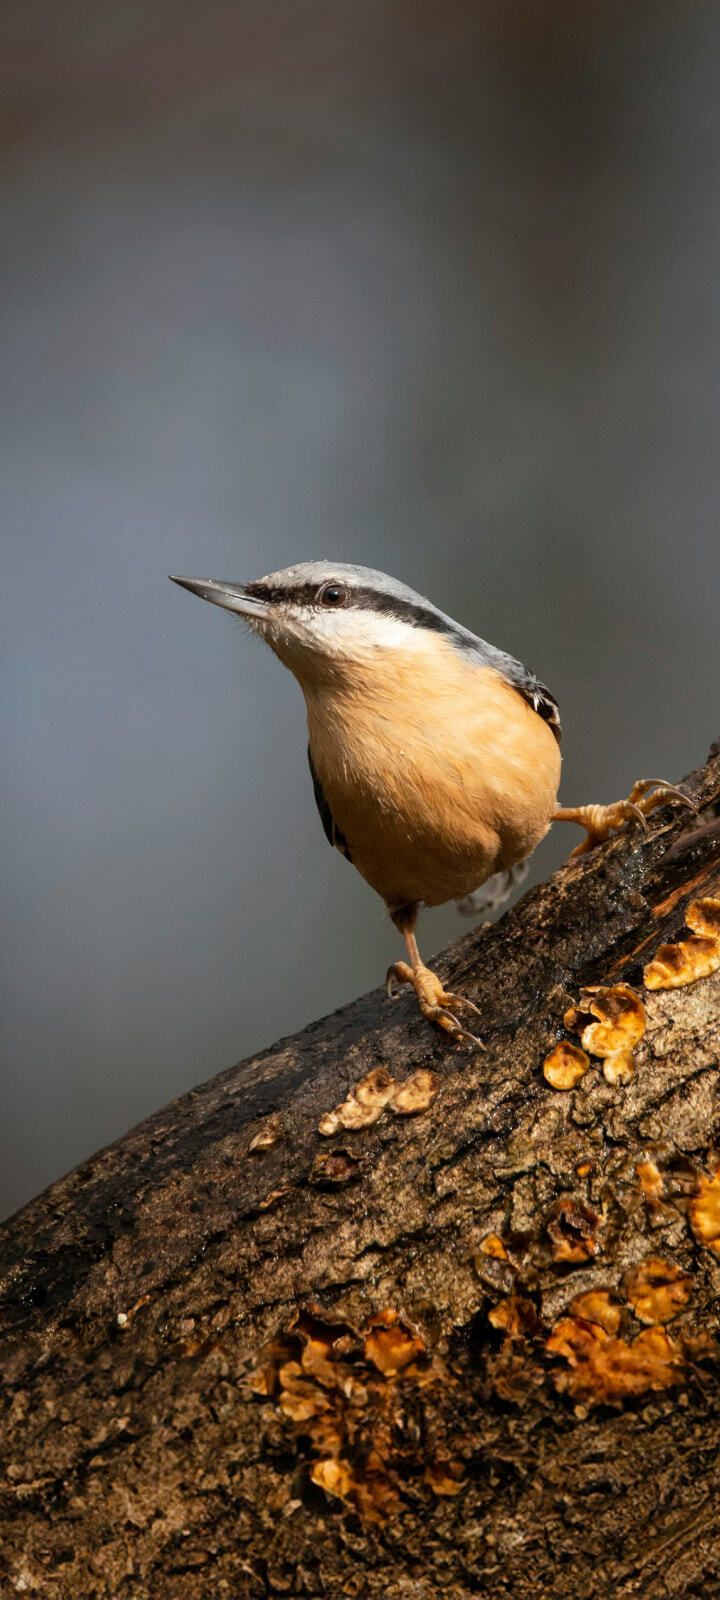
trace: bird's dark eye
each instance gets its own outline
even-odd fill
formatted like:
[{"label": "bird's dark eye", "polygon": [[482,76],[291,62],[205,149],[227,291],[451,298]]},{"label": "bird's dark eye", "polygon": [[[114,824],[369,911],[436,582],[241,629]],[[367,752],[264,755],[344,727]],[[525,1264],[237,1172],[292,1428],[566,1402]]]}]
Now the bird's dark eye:
[{"label": "bird's dark eye", "polygon": [[346,588],[339,584],[331,582],[323,585],[318,592],[318,600],[322,605],[332,607],[339,607],[345,604],[348,592]]}]

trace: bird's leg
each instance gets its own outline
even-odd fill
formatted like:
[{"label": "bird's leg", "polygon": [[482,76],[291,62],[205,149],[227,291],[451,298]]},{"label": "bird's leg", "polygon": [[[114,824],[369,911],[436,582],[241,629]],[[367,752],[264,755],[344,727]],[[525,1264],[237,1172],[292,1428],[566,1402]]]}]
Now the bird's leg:
[{"label": "bird's leg", "polygon": [[646,816],[657,808],[671,803],[683,805],[696,812],[697,808],[692,801],[677,788],[660,780],[639,779],[626,799],[606,805],[589,805],[574,807],[559,807],[553,812],[552,820],[575,822],[586,829],[586,837],[571,853],[570,859],[583,854],[624,826],[628,821],[637,821],[646,829]]},{"label": "bird's leg", "polygon": [[439,977],[422,962],[414,931],[418,908],[411,905],[391,914],[393,921],[405,939],[409,962],[398,961],[389,968],[387,976],[388,996],[393,997],[394,982],[411,985],[415,992],[421,1013],[427,1019],[435,1023],[458,1040],[470,1042],[482,1048],[482,1041],[463,1027],[451,1008],[464,1005],[481,1015],[474,1003],[464,997],[445,990]]}]

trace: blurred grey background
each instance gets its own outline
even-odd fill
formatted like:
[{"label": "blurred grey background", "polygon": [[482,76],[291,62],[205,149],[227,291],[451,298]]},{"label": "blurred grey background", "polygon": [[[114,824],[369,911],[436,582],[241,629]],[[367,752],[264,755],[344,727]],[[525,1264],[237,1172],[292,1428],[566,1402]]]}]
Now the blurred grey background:
[{"label": "blurred grey background", "polygon": [[[5,1213],[171,1097],[379,982],[398,945],[379,902],[324,841],[308,781],[301,696],[291,677],[231,620],[168,584],[168,571],[246,579],[301,558],[335,556],[385,567],[535,668],[559,698],[565,722],[565,801],[618,798],[638,775],[682,776],[717,736],[720,252],[720,10],[709,4],[484,4],[474,0],[203,0],[12,1],[3,7],[2,182],[2,698],[3,1109],[0,1202]],[[424,916],[427,955],[467,928],[451,910]],[[537,855],[535,876],[548,874],[577,836],[558,829]]]}]

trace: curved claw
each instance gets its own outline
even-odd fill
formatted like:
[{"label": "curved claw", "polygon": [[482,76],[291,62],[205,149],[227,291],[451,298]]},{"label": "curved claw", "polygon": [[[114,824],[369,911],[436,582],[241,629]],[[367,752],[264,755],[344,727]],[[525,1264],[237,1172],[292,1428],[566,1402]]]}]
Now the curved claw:
[{"label": "curved claw", "polygon": [[413,977],[412,970],[407,963],[398,960],[388,968],[386,975],[386,991],[388,999],[395,1000],[399,998],[399,994],[394,987],[394,983],[413,985]]},{"label": "curved claw", "polygon": [[[454,1038],[472,1043],[481,1049],[485,1048],[482,1040],[463,1027],[458,1018],[450,1011],[437,1006],[423,1011],[423,1015],[440,1026]],[[452,1001],[462,997],[448,996]]]},{"label": "curved claw", "polygon": [[[459,1042],[471,1044],[480,1049],[485,1049],[483,1041],[476,1035],[464,1028],[458,1023],[457,1027],[451,1031],[451,1037],[455,1038]],[[451,1016],[453,1021],[457,1023],[457,1019],[450,1013],[446,1014]]]},{"label": "curved claw", "polygon": [[479,1007],[467,997],[453,992],[446,991],[446,998],[450,1004],[457,1006],[465,1006],[472,1010],[476,1015],[481,1016],[482,1014]]},{"label": "curved claw", "polygon": [[676,786],[669,784],[663,780],[647,779],[638,779],[632,789],[629,798],[631,802],[640,801],[645,797],[647,809],[652,809],[656,806],[674,801],[685,806],[698,815],[698,808],[695,802]]},{"label": "curved claw", "polygon": [[660,788],[666,788],[670,787],[664,780],[645,778],[641,778],[634,782],[629,799],[635,799],[647,793],[649,789]]},{"label": "curved claw", "polygon": [[463,1042],[471,1044],[481,1050],[485,1049],[484,1041],[478,1036],[474,1034],[467,1029],[460,1027],[459,1032],[454,1036]]},{"label": "curved claw", "polygon": [[629,797],[626,801],[618,803],[625,820],[635,820],[640,824],[645,832],[649,831],[645,812]]}]

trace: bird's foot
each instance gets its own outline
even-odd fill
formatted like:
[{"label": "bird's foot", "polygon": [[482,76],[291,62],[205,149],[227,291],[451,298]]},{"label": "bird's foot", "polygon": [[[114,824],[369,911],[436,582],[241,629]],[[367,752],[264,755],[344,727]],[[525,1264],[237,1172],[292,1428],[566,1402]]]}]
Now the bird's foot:
[{"label": "bird's foot", "polygon": [[445,990],[438,976],[422,963],[413,967],[403,961],[398,961],[389,968],[387,976],[388,995],[394,999],[394,983],[413,986],[421,1013],[428,1020],[433,1022],[459,1041],[472,1043],[480,1048],[484,1048],[481,1040],[462,1026],[453,1009],[464,1005],[480,1016],[479,1008],[466,997]]},{"label": "bird's foot", "polygon": [[628,822],[639,822],[643,828],[647,828],[646,817],[654,810],[667,804],[680,804],[697,813],[697,807],[680,789],[661,780],[639,779],[626,799],[606,805],[591,805],[568,808],[560,808],[554,813],[553,820],[576,822],[586,829],[586,837],[571,853],[570,859],[580,856],[604,841]]}]

